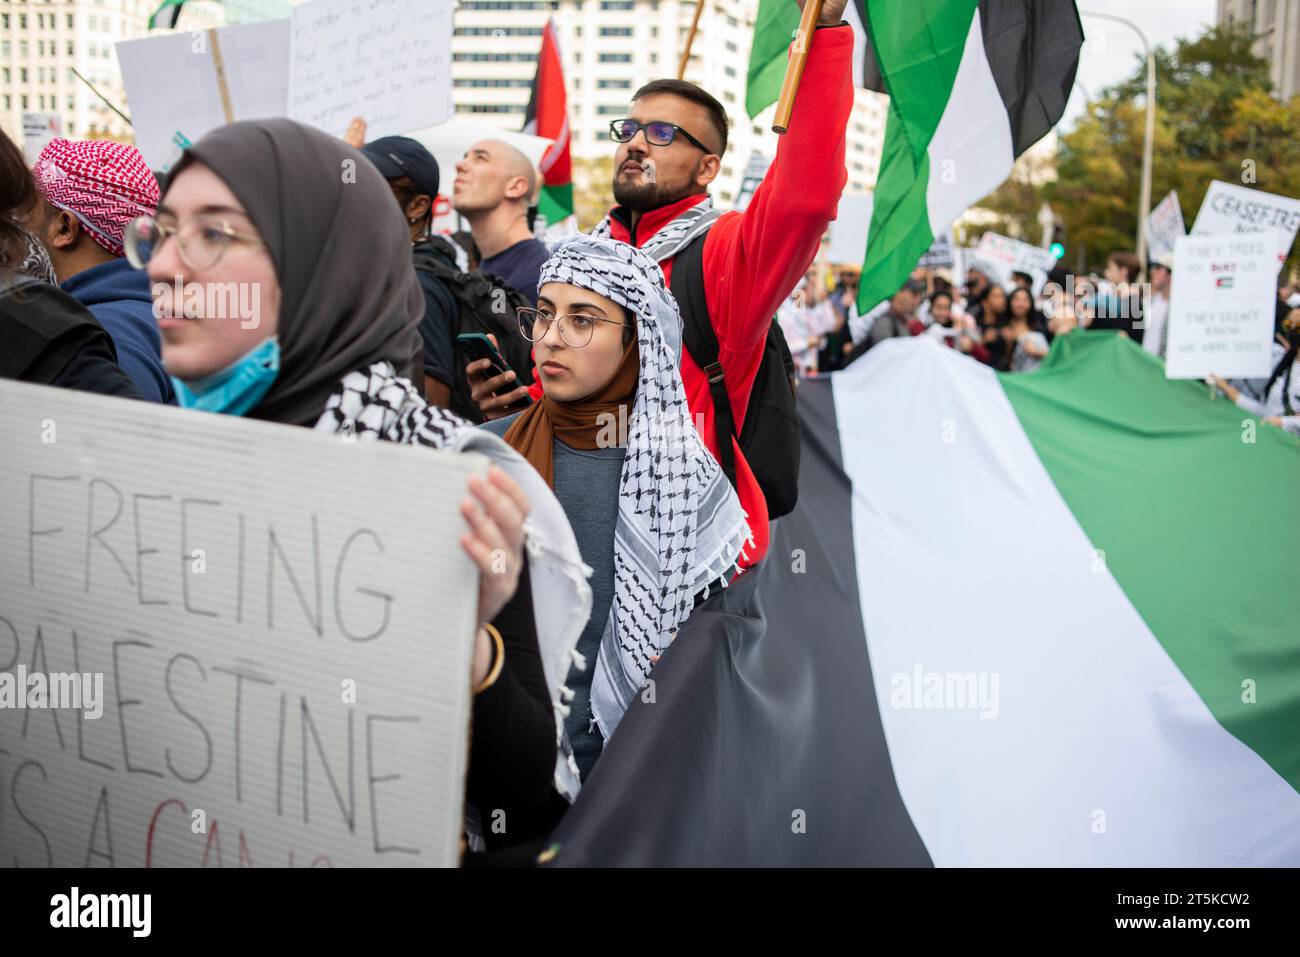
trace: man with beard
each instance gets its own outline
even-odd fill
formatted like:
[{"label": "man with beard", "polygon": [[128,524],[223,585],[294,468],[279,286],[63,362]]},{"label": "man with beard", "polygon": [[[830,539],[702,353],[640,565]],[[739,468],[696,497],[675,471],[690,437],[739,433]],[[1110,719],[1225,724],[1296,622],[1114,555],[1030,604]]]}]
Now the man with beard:
[{"label": "man with beard", "polygon": [[[610,123],[611,138],[619,144],[615,152],[613,189],[616,205],[592,233],[633,244],[657,261],[670,284],[675,257],[703,234],[702,269],[703,299],[718,346],[718,367],[731,408],[735,485],[756,540],[741,566],[755,565],[767,551],[769,530],[767,502],[737,442],[774,314],[811,265],[846,182],[845,132],[853,101],[852,76],[853,31],[842,19],[847,0],[825,0],[794,106],[789,132],[780,138],[774,161],[744,212],[719,213],[706,191],[721,169],[729,122],[719,101],[695,84],[673,79],[654,80],[636,91],[627,117]],[[679,358],[690,411],[711,454],[721,457],[710,378],[685,348]],[[474,363],[467,369],[477,403],[487,419],[515,412],[521,403],[542,398],[540,386],[512,388],[510,374],[487,379]]]}]

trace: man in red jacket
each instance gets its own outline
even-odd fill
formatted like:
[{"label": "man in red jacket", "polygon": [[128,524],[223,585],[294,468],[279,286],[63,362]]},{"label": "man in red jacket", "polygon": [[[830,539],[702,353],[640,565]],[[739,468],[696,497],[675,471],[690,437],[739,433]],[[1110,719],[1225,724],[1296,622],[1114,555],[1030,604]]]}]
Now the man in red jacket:
[{"label": "man in red jacket", "polygon": [[[670,283],[674,254],[707,229],[703,255],[705,303],[720,347],[720,360],[739,436],[771,320],[812,263],[827,225],[835,216],[845,180],[845,132],[853,101],[852,76],[853,31],[842,19],[847,0],[825,0],[797,95],[789,131],[780,139],[774,160],[745,211],[717,215],[706,190],[718,174],[726,145],[727,119],[719,101],[695,85],[675,80],[654,80],[636,93],[627,118],[611,123],[611,133],[620,143],[615,154],[613,190],[617,204],[593,232],[635,245],[657,260]],[[485,359],[467,366],[478,405],[488,419],[503,416],[540,397],[540,386],[511,388],[513,373],[484,380]],[[756,540],[742,565],[753,566],[767,553],[769,532],[767,503],[737,443],[735,450],[737,492]],[[714,409],[707,377],[684,348],[680,366],[689,406],[710,452],[718,456]]]}]

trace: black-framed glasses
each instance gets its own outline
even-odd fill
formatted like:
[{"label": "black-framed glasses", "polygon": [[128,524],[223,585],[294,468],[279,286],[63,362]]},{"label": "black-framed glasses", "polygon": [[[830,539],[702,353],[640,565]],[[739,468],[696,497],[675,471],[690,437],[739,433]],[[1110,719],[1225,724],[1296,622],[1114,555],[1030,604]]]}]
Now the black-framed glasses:
[{"label": "black-framed glasses", "polygon": [[589,344],[593,336],[596,322],[605,322],[620,326],[627,325],[621,321],[581,314],[573,314],[558,316],[549,311],[522,306],[518,311],[520,332],[528,341],[536,343],[544,339],[549,332],[552,323],[558,323],[560,337],[569,347],[582,348]]},{"label": "black-framed glasses", "polygon": [[609,126],[611,141],[622,143],[630,142],[639,131],[644,130],[647,142],[656,146],[669,146],[679,133],[692,144],[708,155],[714,152],[682,127],[665,121],[653,121],[642,123],[631,118],[612,120]]},{"label": "black-framed glasses", "polygon": [[131,265],[137,269],[144,269],[169,236],[176,235],[180,258],[189,268],[199,270],[212,267],[218,262],[232,241],[259,246],[263,243],[257,237],[237,231],[223,220],[204,216],[188,220],[178,226],[160,224],[153,216],[143,215],[130,222],[124,231],[124,246],[126,257]]}]

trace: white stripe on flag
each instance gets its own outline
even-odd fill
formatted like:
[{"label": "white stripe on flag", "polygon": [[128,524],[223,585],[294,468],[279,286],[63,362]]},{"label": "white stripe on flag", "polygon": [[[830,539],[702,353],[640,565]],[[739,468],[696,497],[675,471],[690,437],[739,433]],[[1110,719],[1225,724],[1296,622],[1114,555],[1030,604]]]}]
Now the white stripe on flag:
[{"label": "white stripe on flag", "polygon": [[1014,163],[1010,124],[1005,105],[997,88],[984,49],[979,9],[972,18],[962,58],[949,98],[928,148],[930,170],[927,191],[927,205],[932,236],[942,235],[951,223],[973,203],[981,199],[1005,180]]},{"label": "white stripe on flag", "polygon": [[[863,618],[881,715],[900,794],[936,865],[1300,865],[1300,795],[1263,760],[1219,724],[1111,577],[1039,460],[996,376],[987,368],[924,336],[885,341],[832,381],[844,466],[853,484],[852,522]],[[980,709],[894,707],[895,675],[911,680],[920,673],[997,675],[996,717],[980,718]]]}]

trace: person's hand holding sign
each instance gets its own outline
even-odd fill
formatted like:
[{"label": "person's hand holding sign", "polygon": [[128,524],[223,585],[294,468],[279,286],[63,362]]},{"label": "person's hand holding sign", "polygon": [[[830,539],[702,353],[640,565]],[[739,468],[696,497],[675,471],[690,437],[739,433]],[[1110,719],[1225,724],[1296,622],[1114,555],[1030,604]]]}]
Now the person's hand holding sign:
[{"label": "person's hand holding sign", "polygon": [[364,145],[367,129],[367,123],[363,117],[353,117],[342,137],[347,144],[357,149],[361,149]]},{"label": "person's hand holding sign", "polygon": [[493,466],[486,477],[472,476],[468,484],[469,497],[462,501],[461,510],[470,530],[460,538],[461,545],[474,562],[480,574],[477,619],[478,626],[474,659],[474,684],[483,682],[493,664],[493,640],[484,626],[498,615],[516,591],[523,562],[524,521],[530,509],[529,503],[517,483],[501,469]]}]

